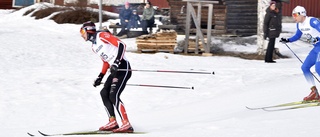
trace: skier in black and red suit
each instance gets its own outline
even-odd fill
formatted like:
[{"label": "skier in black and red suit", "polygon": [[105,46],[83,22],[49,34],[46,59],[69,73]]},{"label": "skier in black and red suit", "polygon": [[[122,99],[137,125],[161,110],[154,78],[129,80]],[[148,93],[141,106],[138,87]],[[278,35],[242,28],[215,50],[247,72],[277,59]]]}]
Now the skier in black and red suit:
[{"label": "skier in black and red suit", "polygon": [[[99,130],[106,131],[110,131],[124,133],[130,133],[134,131],[134,130],[130,123],[123,103],[120,96],[132,74],[130,64],[125,55],[126,44],[114,36],[108,31],[101,32],[97,31],[94,23],[90,21],[84,23],[81,28],[80,31],[82,38],[86,41],[92,41],[92,51],[101,57],[103,64],[102,70],[93,84],[94,87],[100,85],[102,80],[108,69],[110,69],[111,74],[108,77],[105,83],[103,88],[100,93],[105,107],[107,111],[109,119],[109,123],[99,128]],[[114,108],[116,109],[120,116],[122,121],[123,125],[119,128],[116,118]],[[118,71],[119,68],[123,71]]]}]

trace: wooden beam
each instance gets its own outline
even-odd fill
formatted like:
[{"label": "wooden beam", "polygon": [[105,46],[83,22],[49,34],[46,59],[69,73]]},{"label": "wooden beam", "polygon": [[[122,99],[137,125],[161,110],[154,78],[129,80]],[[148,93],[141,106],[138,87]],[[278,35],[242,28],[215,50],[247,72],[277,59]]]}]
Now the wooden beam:
[{"label": "wooden beam", "polygon": [[191,16],[190,18],[191,14],[190,11],[190,7],[193,8],[193,7],[188,5],[190,4],[188,1],[187,6],[187,11],[186,9],[187,13],[186,18],[185,35],[186,35],[185,40],[184,53],[187,54],[188,52],[189,39],[190,33],[190,28]]},{"label": "wooden beam", "polygon": [[[187,9],[186,24],[185,29],[186,27],[185,34],[186,34],[185,41],[184,49],[186,54],[188,51],[189,42],[190,32],[190,27],[191,17],[193,18],[195,26],[196,26],[196,47],[195,53],[198,54],[199,44],[198,46],[198,42],[200,37],[201,41],[202,42],[206,53],[210,53],[210,49],[209,45],[211,45],[211,38],[212,28],[213,4],[218,4],[219,2],[220,1],[216,1],[196,0],[182,0],[186,2],[187,2]],[[207,28],[207,43],[205,43],[204,38],[204,36],[201,29],[201,12],[202,6],[206,6],[208,7]],[[198,6],[197,14],[196,16],[195,10],[193,6]]]},{"label": "wooden beam", "polygon": [[205,52],[208,53],[210,52],[210,48],[209,48],[211,44],[211,37],[212,23],[212,17],[213,9],[213,5],[211,5],[213,4],[209,5],[209,9],[208,13],[209,11],[208,18],[207,33],[207,43],[205,47]]},{"label": "wooden beam", "polygon": [[[200,2],[196,5],[198,5],[197,17],[198,21],[197,19],[199,26],[201,26],[201,13],[202,5]],[[199,48],[199,33],[196,33],[196,43],[195,54],[199,54],[199,50],[198,52]]]},{"label": "wooden beam", "polygon": [[192,6],[189,1],[187,5],[189,9],[188,12],[190,12],[194,21],[194,23],[196,27],[197,31],[197,34],[199,34],[199,36],[205,48],[207,45],[206,43],[205,45],[204,36],[201,30],[201,26],[198,24],[194,8]]}]

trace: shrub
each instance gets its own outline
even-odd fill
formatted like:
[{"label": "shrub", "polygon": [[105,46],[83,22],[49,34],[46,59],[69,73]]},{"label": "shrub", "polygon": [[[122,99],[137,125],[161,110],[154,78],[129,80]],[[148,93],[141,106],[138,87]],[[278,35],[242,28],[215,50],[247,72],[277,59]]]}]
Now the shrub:
[{"label": "shrub", "polygon": [[27,11],[22,15],[25,16],[29,14],[35,10],[36,9],[31,9]]},{"label": "shrub", "polygon": [[[95,22],[99,21],[99,13],[97,12],[95,12],[81,8],[78,9],[69,11],[61,12],[61,13],[56,15],[51,18],[53,20],[57,23],[59,24],[66,23],[82,24],[82,23],[90,20],[91,21]],[[103,21],[107,21],[108,20],[108,16],[107,15],[103,15],[102,18]]]},{"label": "shrub", "polygon": [[50,7],[48,8],[44,8],[46,9],[39,10],[33,13],[32,16],[36,17],[35,18],[35,19],[39,19],[44,18],[50,15],[55,12],[68,10],[72,10],[70,8],[66,8],[54,7]]},{"label": "shrub", "polygon": [[[54,20],[56,23],[60,24],[64,23],[79,24],[83,24],[81,23],[91,20],[89,21],[98,22],[99,20],[99,13],[88,9],[87,0],[77,0],[77,1],[73,3],[69,3],[68,6],[72,6],[70,7],[49,7],[42,9],[39,10],[35,12],[30,16],[35,17],[35,19],[39,19],[47,17],[53,14],[54,13],[58,13],[50,18],[50,19]],[[110,17],[106,15],[102,14],[102,20],[103,22],[115,17]],[[24,16],[29,14],[33,12],[35,9],[30,9],[24,13]],[[74,8],[70,8],[72,7],[76,7]]]}]

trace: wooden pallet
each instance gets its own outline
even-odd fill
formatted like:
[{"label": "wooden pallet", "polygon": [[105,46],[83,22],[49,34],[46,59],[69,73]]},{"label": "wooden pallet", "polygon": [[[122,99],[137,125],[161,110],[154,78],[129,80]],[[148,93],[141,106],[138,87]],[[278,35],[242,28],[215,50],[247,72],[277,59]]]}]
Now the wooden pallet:
[{"label": "wooden pallet", "polygon": [[[189,46],[188,51],[189,52],[190,52],[194,53],[196,50],[196,48],[190,48]],[[198,51],[201,52],[205,52],[204,48],[198,48]]]},{"label": "wooden pallet", "polygon": [[176,45],[177,43],[175,39],[170,39],[172,40],[168,39],[170,40],[138,40],[136,41],[137,45],[148,45],[152,46],[156,45],[159,46],[172,45]]},{"label": "wooden pallet", "polygon": [[162,44],[164,43],[139,43],[141,44],[137,44],[138,50],[142,51],[142,50],[146,49],[147,50],[153,50],[157,51],[164,50],[171,50],[173,51],[175,46],[177,45],[169,43]]},{"label": "wooden pallet", "polygon": [[[189,39],[188,53],[189,52],[194,52],[196,48],[196,40],[194,39]],[[205,51],[201,40],[199,38],[198,45],[199,47],[198,48],[200,52],[204,52]],[[205,41],[206,44],[207,40],[206,37],[204,41]]]},{"label": "wooden pallet", "polygon": [[162,31],[155,34],[149,35],[144,35],[140,37],[137,38],[136,41],[138,49],[138,52],[146,52],[144,51],[153,52],[168,52],[173,53],[174,49],[177,44],[177,39],[176,41],[177,35],[178,34],[174,31]]},{"label": "wooden pallet", "polygon": [[174,49],[139,49],[139,47],[137,51],[140,53],[150,53],[163,52],[170,53],[174,53]]}]

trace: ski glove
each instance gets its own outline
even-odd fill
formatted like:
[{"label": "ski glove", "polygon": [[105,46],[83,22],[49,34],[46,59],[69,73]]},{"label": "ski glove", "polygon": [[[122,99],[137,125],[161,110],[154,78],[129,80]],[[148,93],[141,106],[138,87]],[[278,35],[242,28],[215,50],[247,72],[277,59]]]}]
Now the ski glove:
[{"label": "ski glove", "polygon": [[316,38],[310,37],[312,38],[307,39],[307,40],[310,44],[314,44],[318,42],[319,40]]},{"label": "ski glove", "polygon": [[94,88],[95,87],[100,85],[102,80],[104,76],[104,74],[100,73],[98,77],[98,79],[97,77],[93,84]]},{"label": "ski glove", "polygon": [[288,38],[281,38],[279,42],[286,43],[290,42]]},{"label": "ski glove", "polygon": [[115,76],[115,75],[117,72],[118,68],[120,64],[120,61],[119,60],[115,60],[110,69],[111,73],[111,75]]}]

